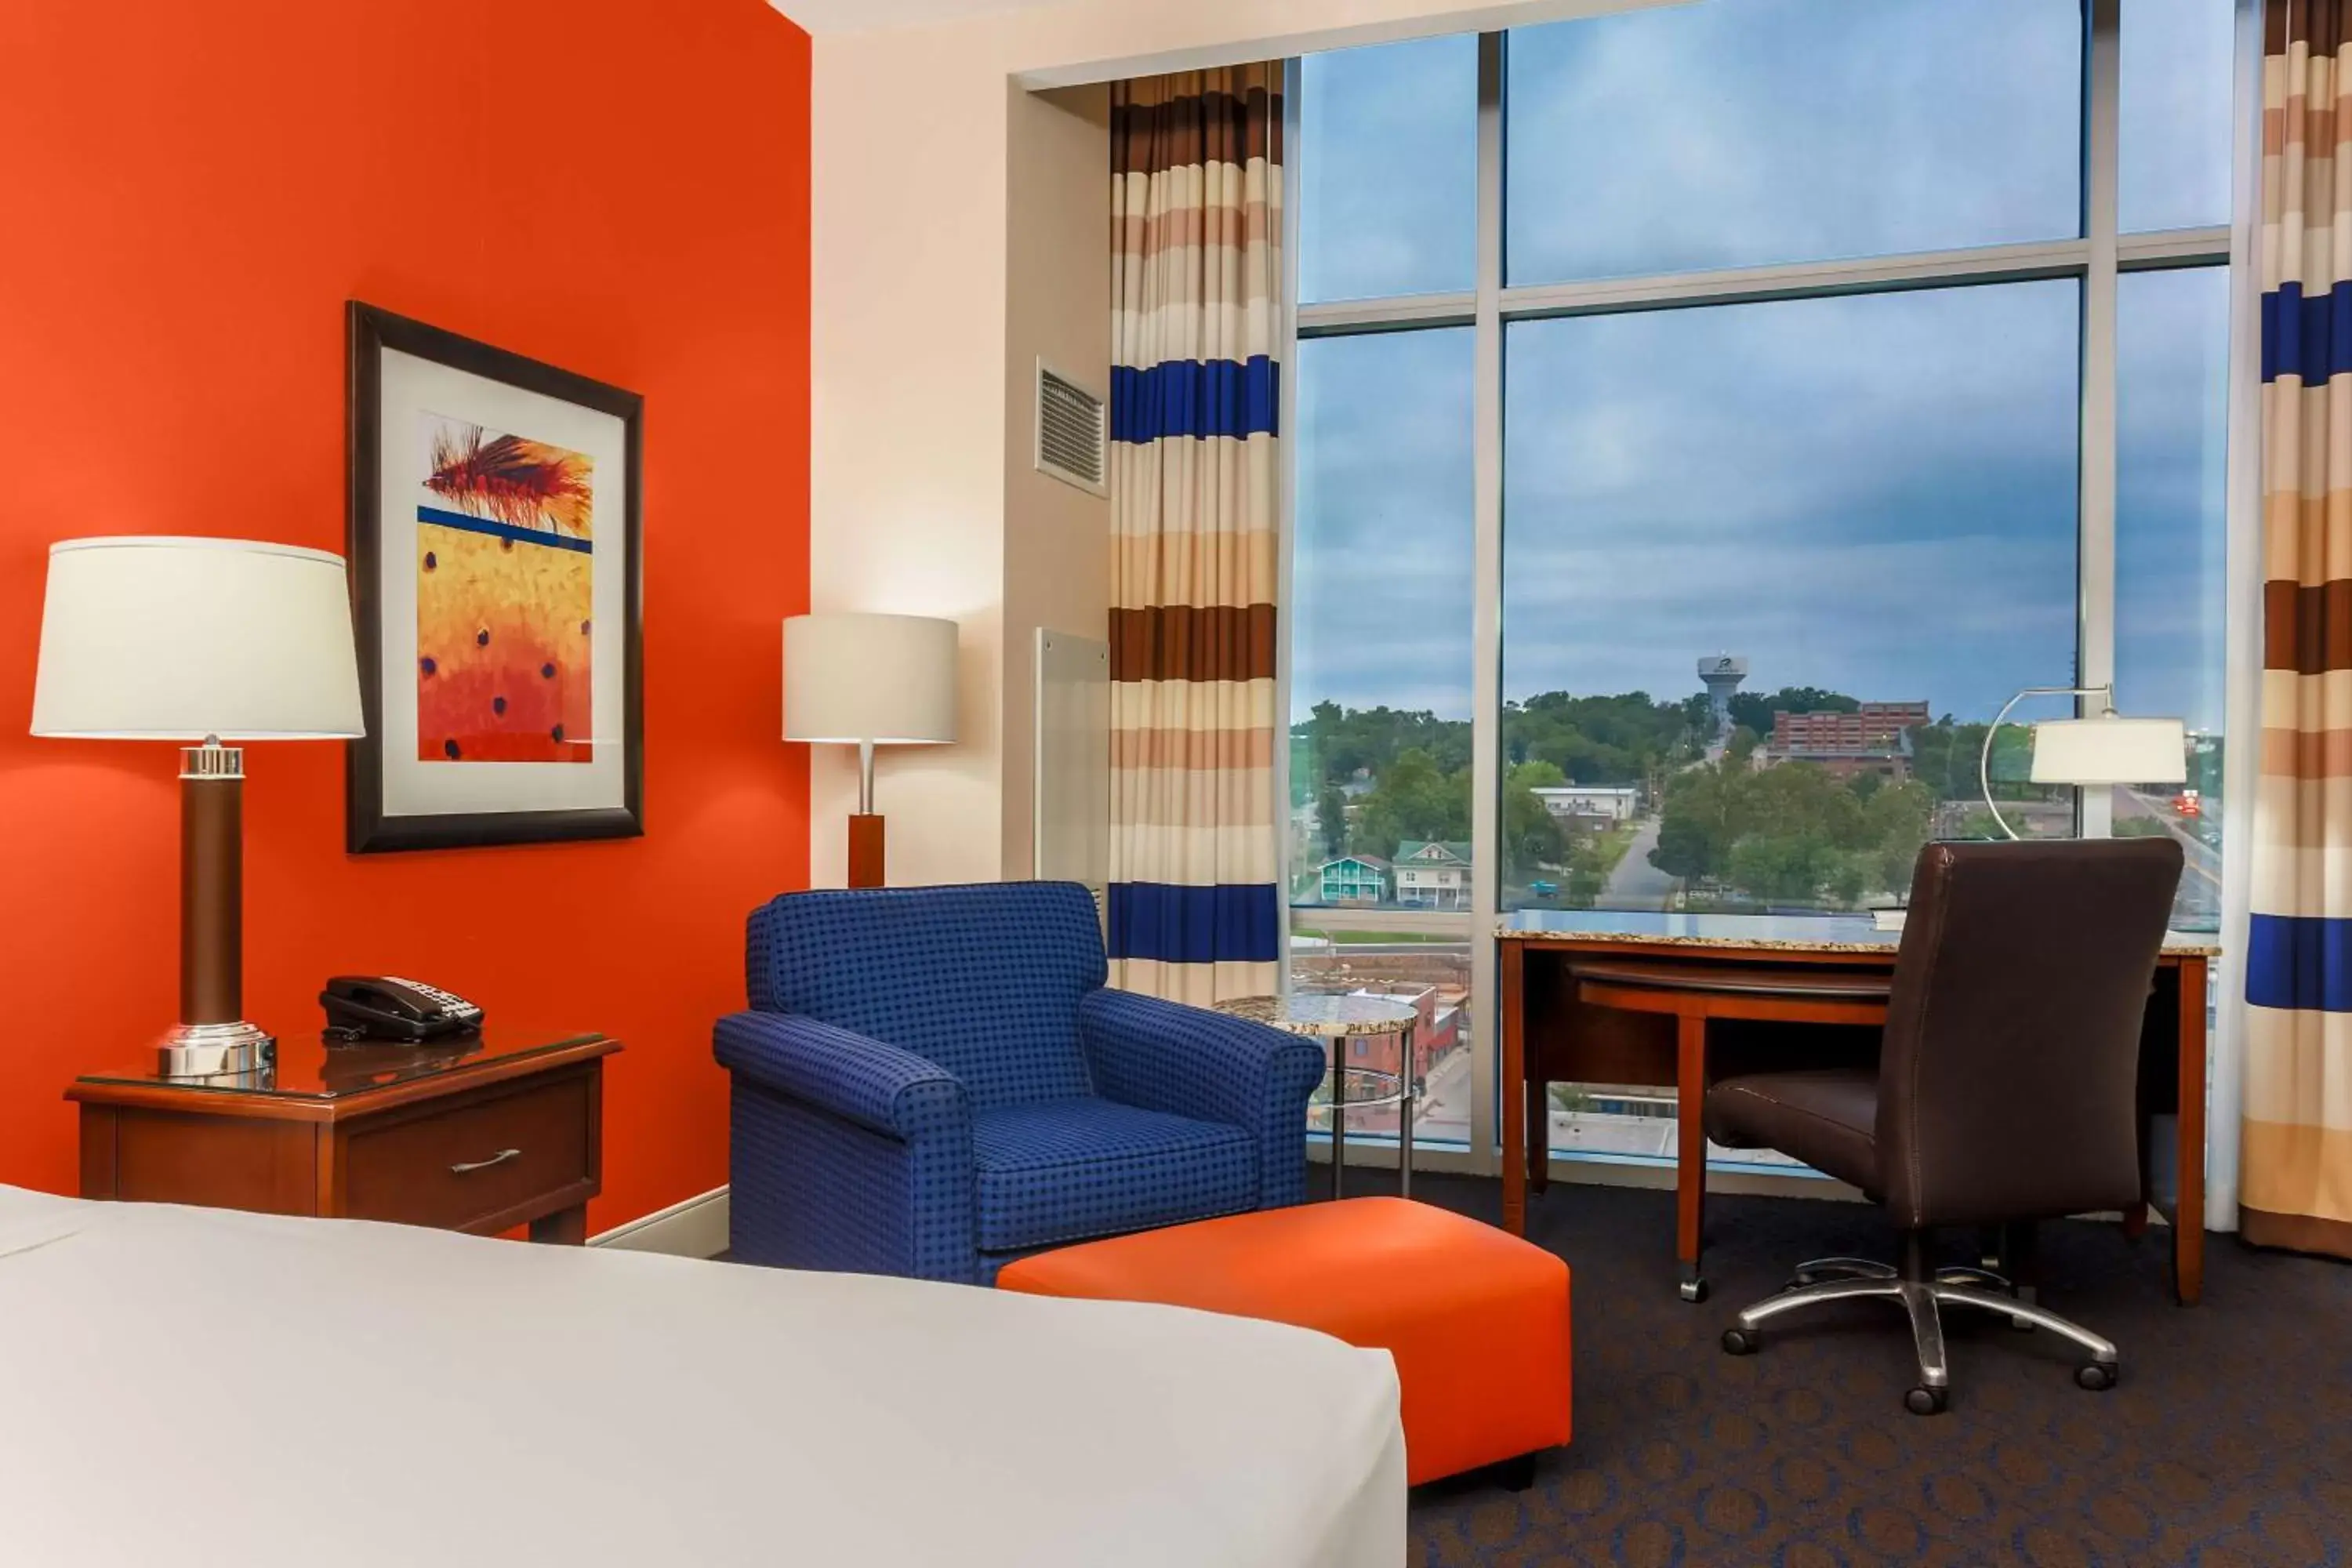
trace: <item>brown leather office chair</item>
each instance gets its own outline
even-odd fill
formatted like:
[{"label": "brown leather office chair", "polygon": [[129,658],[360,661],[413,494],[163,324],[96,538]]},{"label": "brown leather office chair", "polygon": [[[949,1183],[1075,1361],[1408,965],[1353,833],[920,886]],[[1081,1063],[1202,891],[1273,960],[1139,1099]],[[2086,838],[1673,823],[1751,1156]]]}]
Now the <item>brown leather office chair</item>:
[{"label": "brown leather office chair", "polygon": [[1944,1409],[1948,1384],[1938,1306],[1970,1306],[2055,1331],[2090,1352],[2076,1378],[2087,1389],[2112,1386],[2119,1360],[2112,1342],[2044,1309],[1987,1268],[1927,1269],[1926,1233],[1938,1226],[2003,1228],[2018,1254],[2029,1254],[2033,1221],[2126,1206],[2140,1198],[2136,1089],[2142,1020],[2184,858],[2170,837],[2116,840],[1930,844],[1918,856],[1877,1067],[1742,1074],[1715,1082],[1706,1097],[1707,1136],[1725,1145],[1773,1148],[1854,1185],[1888,1208],[1906,1234],[1904,1268],[1843,1258],[1802,1266],[1790,1289],[1743,1311],[1723,1339],[1728,1352],[1752,1353],[1766,1322],[1817,1303],[1860,1298],[1896,1300],[1909,1310],[1921,1373],[1906,1404],[1919,1415]]}]

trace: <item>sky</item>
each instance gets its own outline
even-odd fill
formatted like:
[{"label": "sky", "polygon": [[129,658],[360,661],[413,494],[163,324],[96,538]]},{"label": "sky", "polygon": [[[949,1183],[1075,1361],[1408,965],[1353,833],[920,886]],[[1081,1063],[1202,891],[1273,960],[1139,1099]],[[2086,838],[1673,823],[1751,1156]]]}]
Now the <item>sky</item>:
[{"label": "sky", "polygon": [[[1691,692],[1701,654],[1746,655],[1751,690],[1807,684],[1982,720],[2017,688],[2073,680],[2080,286],[2046,281],[1523,322],[1506,339],[1504,692]],[[1518,31],[1509,39],[1506,268],[1512,283],[1541,282],[2064,237],[2079,232],[2079,10],[2068,0],[1701,0],[1698,4]],[[1453,329],[1302,342],[1293,700],[1470,712],[1472,334]],[[2118,702],[2220,726],[2221,441],[2226,279],[2203,270],[2126,276],[2119,296]],[[1475,41],[1462,37],[1311,58],[1301,89],[1301,292],[1310,300],[1470,288],[1474,254]],[[2127,228],[2228,221],[2230,0],[2135,0],[2125,8],[2122,214]]]}]

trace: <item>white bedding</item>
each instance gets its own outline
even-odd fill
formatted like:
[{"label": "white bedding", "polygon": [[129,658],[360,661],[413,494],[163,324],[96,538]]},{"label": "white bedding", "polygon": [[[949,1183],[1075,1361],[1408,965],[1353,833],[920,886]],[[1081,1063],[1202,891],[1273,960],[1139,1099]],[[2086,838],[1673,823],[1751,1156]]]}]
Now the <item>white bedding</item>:
[{"label": "white bedding", "polygon": [[886,1279],[766,1270],[612,1250],[538,1247],[383,1225],[279,1218],[168,1206],[79,1203],[0,1186],[0,1562],[34,1568],[167,1563],[282,1568],[375,1564],[1066,1564],[1099,1568],[1396,1568],[1405,1561],[1403,1448],[1391,1360],[1306,1331],[1168,1308],[1055,1300]]}]

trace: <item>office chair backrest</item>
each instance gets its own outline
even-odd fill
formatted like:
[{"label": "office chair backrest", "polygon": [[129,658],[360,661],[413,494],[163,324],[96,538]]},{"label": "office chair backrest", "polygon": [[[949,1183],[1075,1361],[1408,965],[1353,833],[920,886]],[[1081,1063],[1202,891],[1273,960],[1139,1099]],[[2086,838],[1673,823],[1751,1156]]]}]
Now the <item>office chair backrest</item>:
[{"label": "office chair backrest", "polygon": [[2116,840],[1930,844],[1919,854],[1893,984],[1882,1054],[1877,1135],[1885,1201],[1905,1227],[1997,1223],[2120,1207],[2138,1197],[2136,1089],[2143,1019],[2184,856],[2168,836]]}]

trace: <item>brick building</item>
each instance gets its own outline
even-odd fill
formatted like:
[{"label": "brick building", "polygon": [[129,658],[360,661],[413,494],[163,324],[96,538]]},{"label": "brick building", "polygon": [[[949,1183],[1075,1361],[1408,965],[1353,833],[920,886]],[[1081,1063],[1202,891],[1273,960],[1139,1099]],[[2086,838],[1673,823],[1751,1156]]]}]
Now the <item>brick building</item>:
[{"label": "brick building", "polygon": [[1896,782],[1910,776],[1909,729],[1931,722],[1927,701],[1863,702],[1854,711],[1775,712],[1772,733],[1763,748],[1767,763],[1802,762],[1824,768],[1843,778],[1871,772]]}]

